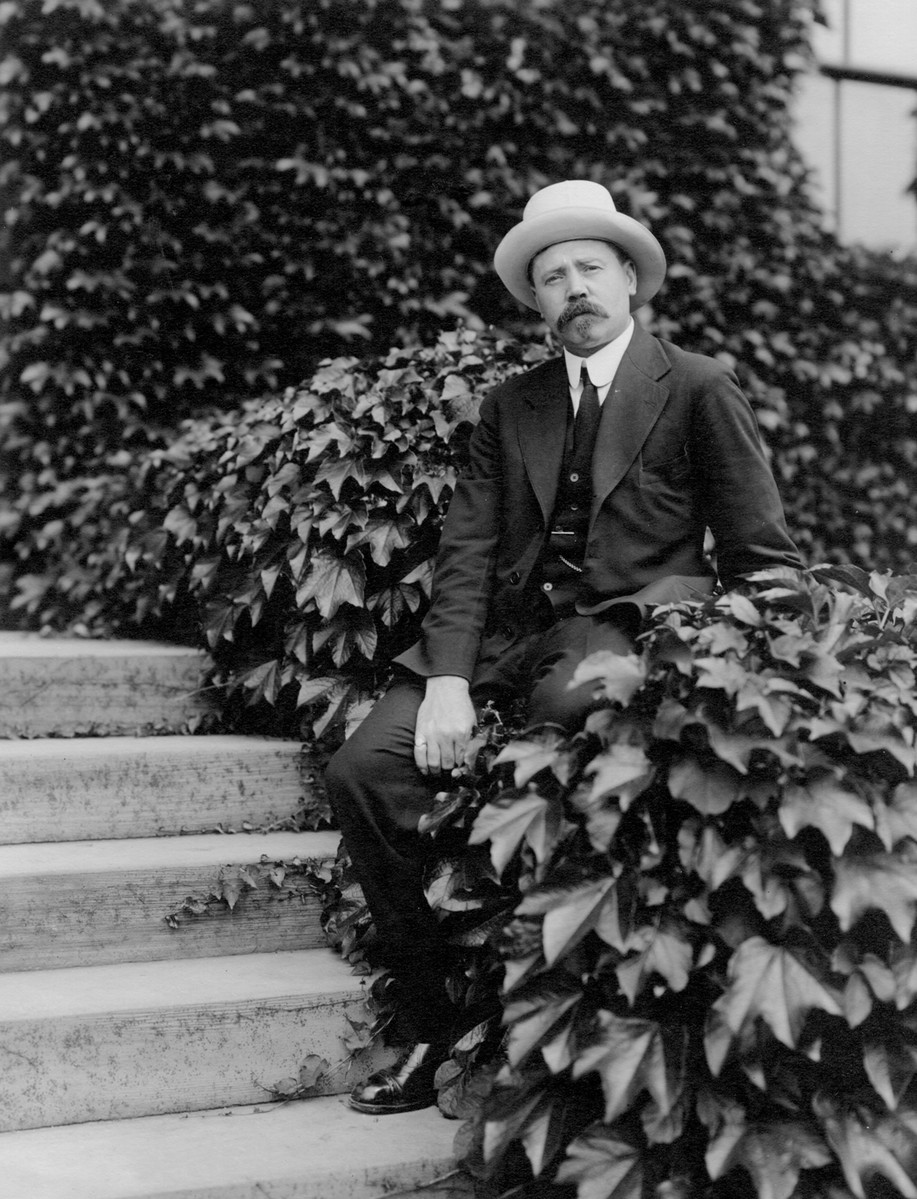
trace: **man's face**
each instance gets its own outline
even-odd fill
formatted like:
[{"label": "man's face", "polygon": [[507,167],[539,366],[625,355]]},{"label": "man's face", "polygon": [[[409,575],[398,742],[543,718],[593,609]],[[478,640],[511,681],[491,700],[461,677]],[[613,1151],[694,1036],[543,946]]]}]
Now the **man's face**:
[{"label": "man's face", "polygon": [[586,357],[611,341],[626,329],[630,318],[630,297],[636,290],[636,271],[632,261],[622,258],[610,243],[592,239],[568,241],[552,245],[537,255],[531,265],[532,285],[541,315],[566,348],[578,356]]}]

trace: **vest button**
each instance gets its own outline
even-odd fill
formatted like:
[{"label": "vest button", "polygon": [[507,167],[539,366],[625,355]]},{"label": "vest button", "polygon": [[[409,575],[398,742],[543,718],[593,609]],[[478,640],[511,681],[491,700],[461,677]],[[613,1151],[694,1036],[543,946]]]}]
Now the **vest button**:
[{"label": "vest button", "polygon": [[509,577],[510,584],[515,585],[519,583],[521,577],[519,571],[512,571]]},{"label": "vest button", "polygon": [[577,483],[580,478],[579,472],[572,472],[569,477],[569,481],[573,483]]},{"label": "vest button", "polygon": [[548,582],[544,582],[542,585],[542,590],[545,592],[550,592],[554,589],[552,583]]}]

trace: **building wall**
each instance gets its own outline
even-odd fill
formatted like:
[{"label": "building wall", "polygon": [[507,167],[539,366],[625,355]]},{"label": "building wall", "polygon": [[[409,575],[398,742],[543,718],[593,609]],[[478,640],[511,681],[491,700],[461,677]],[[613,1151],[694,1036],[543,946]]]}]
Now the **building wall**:
[{"label": "building wall", "polygon": [[917,171],[917,0],[822,0],[827,25],[813,25],[813,47],[818,66],[802,81],[796,103],[796,142],[816,173],[817,194],[825,209],[828,222],[844,242],[860,242],[895,255],[917,252],[917,196],[913,190]]}]

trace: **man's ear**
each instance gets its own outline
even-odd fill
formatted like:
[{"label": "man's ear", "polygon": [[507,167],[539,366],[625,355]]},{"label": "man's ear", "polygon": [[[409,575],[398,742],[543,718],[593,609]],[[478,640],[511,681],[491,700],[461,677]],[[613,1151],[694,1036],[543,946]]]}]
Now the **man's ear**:
[{"label": "man's ear", "polygon": [[635,264],[631,259],[627,259],[624,264],[625,269],[628,279],[628,294],[635,295],[637,288],[637,272]]}]

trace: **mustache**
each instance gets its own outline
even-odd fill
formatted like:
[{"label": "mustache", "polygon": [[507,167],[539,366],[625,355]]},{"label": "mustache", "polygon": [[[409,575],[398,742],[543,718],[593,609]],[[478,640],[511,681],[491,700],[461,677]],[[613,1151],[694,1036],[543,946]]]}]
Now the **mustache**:
[{"label": "mustache", "polygon": [[586,300],[578,300],[573,302],[565,308],[558,319],[558,328],[561,329],[579,316],[591,315],[603,318],[607,317],[607,312],[599,305]]}]

